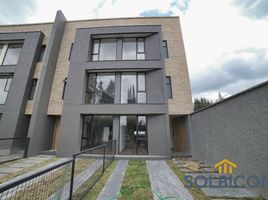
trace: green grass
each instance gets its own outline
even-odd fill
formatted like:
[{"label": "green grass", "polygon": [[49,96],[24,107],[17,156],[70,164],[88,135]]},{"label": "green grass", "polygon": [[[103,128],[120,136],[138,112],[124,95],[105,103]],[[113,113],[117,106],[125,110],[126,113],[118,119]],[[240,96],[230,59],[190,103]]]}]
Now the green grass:
[{"label": "green grass", "polygon": [[[210,200],[211,198],[206,195],[205,194],[201,189],[193,187],[194,188],[187,188],[191,194],[193,198],[193,199],[198,200]],[[186,182],[184,178],[185,174],[181,171],[180,170],[178,166],[177,167],[175,163],[172,162],[174,161],[168,160],[170,161],[166,161],[169,166],[172,170],[177,176],[184,185],[186,185]]]},{"label": "green grass", "polygon": [[144,161],[138,160],[140,161],[129,161],[127,169],[124,178],[121,189],[121,196],[118,198],[121,200],[149,200],[153,199],[153,195],[151,191],[151,187],[148,173],[147,171],[146,162]]},{"label": "green grass", "polygon": [[[99,194],[102,190],[102,189],[115,168],[117,164],[117,161],[113,161],[110,165],[105,171],[103,175],[90,191],[89,191],[83,199],[88,200],[93,200],[97,199],[97,198]],[[86,187],[86,184],[83,184],[81,187]],[[91,183],[90,179],[89,182],[90,183]],[[82,189],[84,188],[80,188]],[[102,170],[102,167],[101,168]]]}]

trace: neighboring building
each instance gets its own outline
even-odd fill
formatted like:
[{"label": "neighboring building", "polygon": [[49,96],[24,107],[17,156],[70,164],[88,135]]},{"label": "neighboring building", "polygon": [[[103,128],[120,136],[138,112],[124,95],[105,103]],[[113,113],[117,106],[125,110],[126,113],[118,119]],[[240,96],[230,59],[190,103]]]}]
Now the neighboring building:
[{"label": "neighboring building", "polygon": [[187,114],[191,113],[193,109],[187,65],[180,25],[179,17],[163,17],[104,19],[73,21],[67,21],[59,10],[53,23],[28,24],[20,25],[0,25],[0,108],[1,120],[0,133],[1,137],[30,137],[29,150],[29,155],[38,154],[45,150],[55,149],[60,156],[70,155],[83,149],[98,145],[114,138],[117,142],[117,153],[124,155],[145,155],[170,156],[172,147],[175,151],[185,152],[189,151],[189,138],[185,131],[187,127],[185,123]]}]

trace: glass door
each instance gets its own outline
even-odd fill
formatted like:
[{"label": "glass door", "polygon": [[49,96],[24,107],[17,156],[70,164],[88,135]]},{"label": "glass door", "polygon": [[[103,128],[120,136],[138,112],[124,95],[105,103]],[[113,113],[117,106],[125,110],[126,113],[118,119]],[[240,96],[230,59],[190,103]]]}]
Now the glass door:
[{"label": "glass door", "polygon": [[146,116],[120,116],[120,125],[119,146],[119,152],[120,154],[129,155],[146,155],[147,153],[147,130],[146,126],[147,126]]}]

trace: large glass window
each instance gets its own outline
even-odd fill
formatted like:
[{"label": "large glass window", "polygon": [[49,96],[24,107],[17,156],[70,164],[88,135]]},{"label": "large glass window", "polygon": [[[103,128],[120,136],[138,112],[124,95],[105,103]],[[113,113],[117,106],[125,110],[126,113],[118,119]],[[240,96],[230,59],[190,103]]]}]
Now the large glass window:
[{"label": "large glass window", "polygon": [[115,74],[113,73],[89,73],[88,76],[88,80],[86,92],[86,103],[89,104],[112,104],[114,103],[115,83]]},{"label": "large glass window", "polygon": [[9,90],[12,80],[12,75],[0,75],[0,104],[5,104]]},{"label": "large glass window", "polygon": [[147,117],[145,116],[134,116],[128,115],[130,116],[120,116],[120,124],[119,153],[122,154],[139,154],[144,155],[142,154],[147,154]]},{"label": "large glass window", "polygon": [[96,39],[94,40],[93,41],[92,58],[93,61],[99,61],[112,60],[116,60],[116,53],[117,39]]},{"label": "large glass window", "polygon": [[6,44],[2,45],[1,44],[2,48],[0,51],[0,64],[3,65],[16,65],[18,61],[19,56],[22,46],[22,44],[20,43],[13,43],[9,44]]},{"label": "large glass window", "polygon": [[[91,57],[92,61],[118,60],[116,59],[123,60],[145,60],[145,39],[143,38],[108,38],[104,39],[93,39],[92,49],[91,53]],[[117,52],[122,52],[122,55],[117,55]]]},{"label": "large glass window", "polygon": [[123,41],[123,48],[122,59],[125,60],[144,60],[145,58],[145,57],[144,38],[124,38]]},{"label": "large glass window", "polygon": [[123,73],[121,77],[121,103],[124,104],[147,103],[146,102],[146,90],[145,77],[145,73]]},{"label": "large glass window", "polygon": [[113,116],[109,115],[92,115],[94,116],[88,115],[90,116],[84,116],[83,130],[82,137],[82,141],[81,150],[85,149],[100,145],[113,139],[113,131],[112,133],[113,127]]}]

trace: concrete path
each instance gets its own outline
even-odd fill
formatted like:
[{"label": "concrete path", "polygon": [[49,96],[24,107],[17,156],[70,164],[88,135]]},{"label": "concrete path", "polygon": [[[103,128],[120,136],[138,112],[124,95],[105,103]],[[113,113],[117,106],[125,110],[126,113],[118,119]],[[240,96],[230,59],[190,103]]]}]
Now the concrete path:
[{"label": "concrete path", "polygon": [[[46,161],[50,159],[55,158],[55,156],[47,156],[41,155],[39,156],[31,157],[19,160],[13,162],[0,164],[0,177],[3,178],[7,175],[12,174],[15,172],[18,172],[26,168],[28,168],[41,163],[42,162]],[[24,175],[20,175],[22,176],[18,176],[17,178],[19,178]],[[24,174],[25,175],[29,173]],[[39,169],[41,169],[40,167]],[[13,180],[12,178],[11,180]],[[0,185],[2,185],[1,183]]]},{"label": "concrete path", "polygon": [[[163,197],[167,197],[172,196],[178,198],[176,199],[185,200],[191,200],[193,199],[191,195],[181,182],[169,167],[166,163],[165,161],[146,161],[147,166],[150,180],[151,184],[151,189],[156,193],[162,196]],[[155,194],[153,199],[157,200],[159,199]]]},{"label": "concrete path", "polygon": [[113,172],[106,183],[98,197],[97,200],[106,200],[119,194],[123,180],[128,163],[128,160],[120,160],[117,165]]}]

